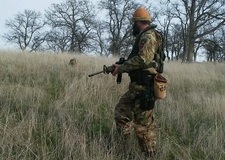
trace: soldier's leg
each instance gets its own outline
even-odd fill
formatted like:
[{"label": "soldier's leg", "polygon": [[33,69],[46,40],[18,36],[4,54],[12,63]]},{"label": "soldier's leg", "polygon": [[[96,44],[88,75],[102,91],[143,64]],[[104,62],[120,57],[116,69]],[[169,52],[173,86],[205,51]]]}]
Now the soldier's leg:
[{"label": "soldier's leg", "polygon": [[148,156],[154,156],[156,151],[156,125],[154,121],[153,110],[149,110],[143,111],[141,109],[137,108],[135,108],[134,128],[136,133],[141,150]]},{"label": "soldier's leg", "polygon": [[131,145],[130,134],[133,129],[133,118],[134,98],[131,92],[129,91],[128,91],[121,97],[117,105],[116,105],[114,113],[116,125],[118,132],[121,136],[121,143],[123,143],[124,150],[129,153],[131,149]]}]

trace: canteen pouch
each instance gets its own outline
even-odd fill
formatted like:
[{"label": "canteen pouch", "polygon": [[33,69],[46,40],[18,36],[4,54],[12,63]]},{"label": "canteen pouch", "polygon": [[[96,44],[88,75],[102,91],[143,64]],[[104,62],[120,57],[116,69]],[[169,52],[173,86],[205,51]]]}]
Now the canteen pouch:
[{"label": "canteen pouch", "polygon": [[167,96],[166,95],[167,82],[166,78],[161,75],[162,74],[157,73],[154,78],[154,94],[156,99],[163,99]]}]

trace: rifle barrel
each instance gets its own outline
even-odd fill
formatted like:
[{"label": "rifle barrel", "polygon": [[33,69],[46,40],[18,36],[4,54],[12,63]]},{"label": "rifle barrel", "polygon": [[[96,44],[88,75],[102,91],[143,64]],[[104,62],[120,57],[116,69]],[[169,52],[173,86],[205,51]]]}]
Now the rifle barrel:
[{"label": "rifle barrel", "polygon": [[104,72],[105,71],[101,71],[91,74],[89,74],[88,77],[92,77],[93,76]]}]

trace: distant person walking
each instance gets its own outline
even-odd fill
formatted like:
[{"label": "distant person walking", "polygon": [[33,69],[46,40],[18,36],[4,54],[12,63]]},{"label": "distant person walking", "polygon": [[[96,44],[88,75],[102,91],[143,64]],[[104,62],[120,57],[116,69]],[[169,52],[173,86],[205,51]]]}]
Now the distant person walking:
[{"label": "distant person walking", "polygon": [[129,90],[121,97],[118,103],[115,108],[115,119],[118,131],[122,134],[127,150],[130,146],[130,134],[133,128],[135,130],[141,150],[145,153],[146,158],[150,157],[154,157],[156,153],[156,125],[154,121],[153,113],[153,109],[155,105],[156,98],[154,96],[153,89],[153,80],[154,76],[157,72],[156,54],[162,44],[162,38],[160,34],[155,30],[156,26],[151,23],[151,17],[148,11],[144,7],[140,7],[133,13],[133,34],[136,38],[134,43],[133,48],[126,61],[126,62],[121,65],[115,64],[114,63],[115,69],[112,73],[113,77],[114,76],[121,73],[128,73],[130,78]]}]

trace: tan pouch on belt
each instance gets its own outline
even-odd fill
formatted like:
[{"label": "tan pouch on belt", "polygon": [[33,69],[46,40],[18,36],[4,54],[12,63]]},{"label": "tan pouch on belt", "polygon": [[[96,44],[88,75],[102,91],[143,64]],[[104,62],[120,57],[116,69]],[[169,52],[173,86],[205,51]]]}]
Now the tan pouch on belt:
[{"label": "tan pouch on belt", "polygon": [[163,99],[167,96],[166,95],[167,82],[166,78],[161,75],[162,74],[157,73],[154,78],[154,90],[155,98],[159,99]]}]

